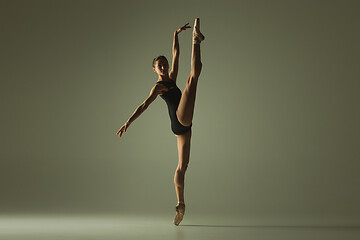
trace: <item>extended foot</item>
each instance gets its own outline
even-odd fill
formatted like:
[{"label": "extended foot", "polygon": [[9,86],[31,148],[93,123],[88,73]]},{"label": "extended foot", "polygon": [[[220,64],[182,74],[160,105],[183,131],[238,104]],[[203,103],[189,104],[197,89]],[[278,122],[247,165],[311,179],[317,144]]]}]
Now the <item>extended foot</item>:
[{"label": "extended foot", "polygon": [[179,225],[183,218],[185,211],[185,204],[180,202],[176,206],[176,215],[174,219],[174,223],[177,227]]},{"label": "extended foot", "polygon": [[195,19],[193,34],[193,42],[194,44],[198,44],[205,39],[204,35],[200,32],[200,19],[198,18]]}]

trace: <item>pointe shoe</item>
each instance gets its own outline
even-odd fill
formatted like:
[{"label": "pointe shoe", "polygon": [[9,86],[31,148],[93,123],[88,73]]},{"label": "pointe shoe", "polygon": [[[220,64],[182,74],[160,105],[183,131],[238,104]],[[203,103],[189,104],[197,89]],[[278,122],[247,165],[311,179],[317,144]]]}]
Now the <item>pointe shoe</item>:
[{"label": "pointe shoe", "polygon": [[205,39],[204,35],[200,32],[200,19],[198,18],[195,19],[193,34],[193,44],[201,44],[199,43]]},{"label": "pointe shoe", "polygon": [[175,225],[178,226],[182,220],[185,212],[185,204],[180,202],[180,203],[177,204],[176,209],[176,215],[173,222],[174,222]]}]

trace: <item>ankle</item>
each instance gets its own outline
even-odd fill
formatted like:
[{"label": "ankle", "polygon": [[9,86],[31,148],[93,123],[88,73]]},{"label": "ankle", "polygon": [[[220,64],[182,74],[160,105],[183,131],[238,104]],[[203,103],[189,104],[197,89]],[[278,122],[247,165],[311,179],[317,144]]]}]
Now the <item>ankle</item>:
[{"label": "ankle", "polygon": [[194,32],[193,37],[193,44],[199,44],[205,39],[204,35],[199,32],[195,33],[197,32]]}]

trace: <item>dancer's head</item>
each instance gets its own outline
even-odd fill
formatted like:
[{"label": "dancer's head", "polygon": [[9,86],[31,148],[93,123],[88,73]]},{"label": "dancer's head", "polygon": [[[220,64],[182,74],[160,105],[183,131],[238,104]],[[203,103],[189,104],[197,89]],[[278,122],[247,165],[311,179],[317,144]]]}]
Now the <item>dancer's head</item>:
[{"label": "dancer's head", "polygon": [[169,66],[168,61],[166,57],[161,55],[153,59],[153,64],[152,62],[153,70],[153,71],[157,73],[160,76],[166,75],[168,74]]}]

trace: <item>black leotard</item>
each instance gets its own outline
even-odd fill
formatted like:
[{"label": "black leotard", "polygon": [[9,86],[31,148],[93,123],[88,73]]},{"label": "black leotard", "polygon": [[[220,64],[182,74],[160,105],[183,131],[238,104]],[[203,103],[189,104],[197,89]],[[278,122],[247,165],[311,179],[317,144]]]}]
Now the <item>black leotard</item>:
[{"label": "black leotard", "polygon": [[189,126],[183,126],[179,121],[176,114],[176,111],[178,107],[180,101],[181,95],[181,90],[177,87],[175,82],[171,80],[170,82],[166,81],[160,81],[156,82],[165,85],[168,89],[168,91],[161,95],[160,95],[165,101],[167,103],[168,109],[169,114],[171,122],[171,128],[174,134],[179,135],[185,134],[186,132],[190,131],[192,124]]}]

